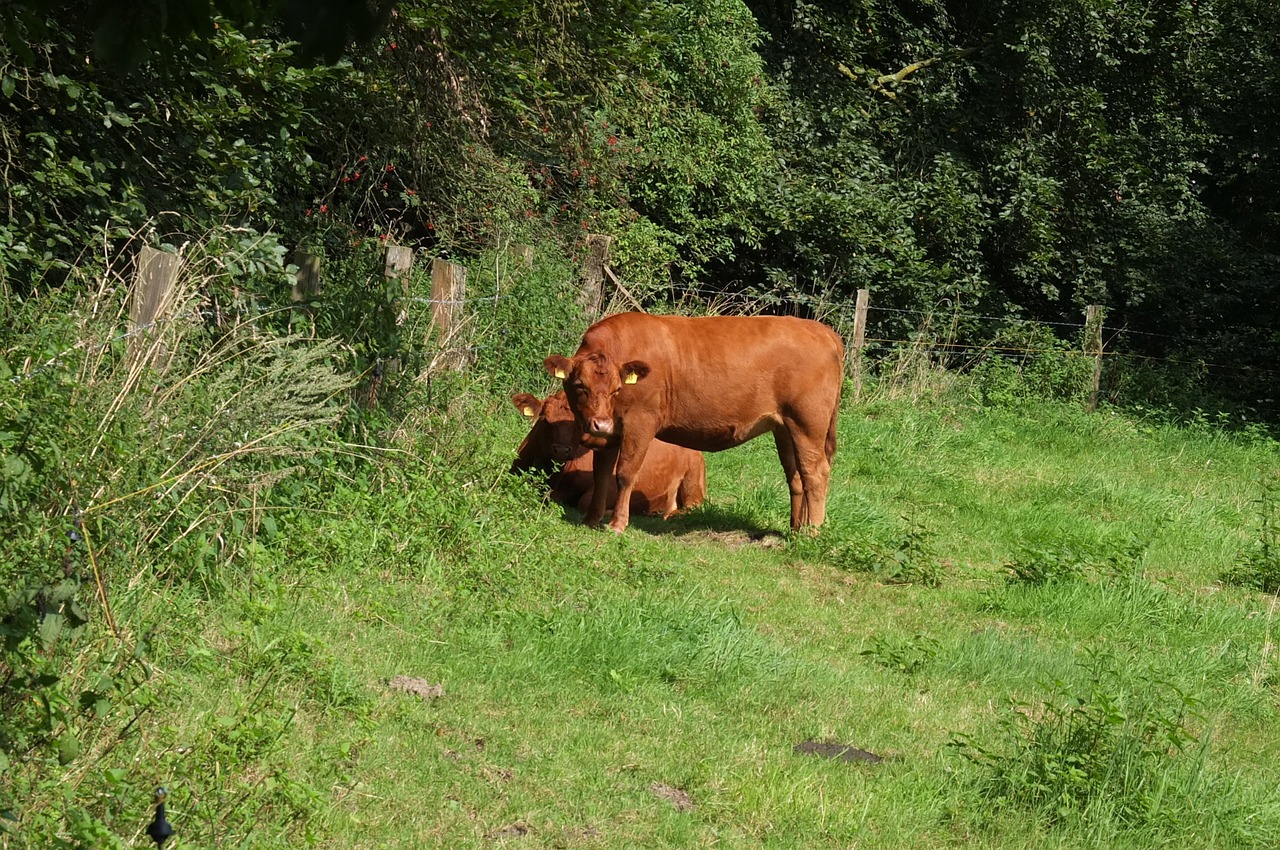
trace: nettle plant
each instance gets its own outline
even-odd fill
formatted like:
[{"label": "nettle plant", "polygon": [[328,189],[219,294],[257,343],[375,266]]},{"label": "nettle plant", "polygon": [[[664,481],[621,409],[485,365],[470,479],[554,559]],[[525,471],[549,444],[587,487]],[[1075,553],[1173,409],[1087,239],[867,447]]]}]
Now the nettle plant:
[{"label": "nettle plant", "polygon": [[1227,583],[1250,588],[1273,594],[1280,593],[1280,473],[1263,480],[1261,493],[1255,502],[1258,521],[1256,542],[1251,548],[1238,556],[1234,565],[1223,574],[1222,579]]},{"label": "nettle plant", "polygon": [[997,806],[1032,812],[1052,825],[1092,814],[1129,827],[1159,825],[1182,798],[1192,799],[1204,762],[1182,758],[1200,747],[1205,719],[1199,712],[1199,700],[1149,669],[1127,680],[1111,655],[1093,652],[1081,664],[1084,680],[1077,683],[1053,682],[1047,696],[1037,703],[1015,702],[998,718],[997,741],[959,734],[951,742],[963,758],[982,769],[975,782],[978,795]]}]

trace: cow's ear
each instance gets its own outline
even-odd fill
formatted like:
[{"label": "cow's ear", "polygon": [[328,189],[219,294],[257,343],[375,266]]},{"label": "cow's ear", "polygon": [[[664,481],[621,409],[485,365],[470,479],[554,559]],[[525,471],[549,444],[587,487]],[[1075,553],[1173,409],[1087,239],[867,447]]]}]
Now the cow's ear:
[{"label": "cow's ear", "polygon": [[540,415],[542,407],[542,402],[534,396],[528,393],[520,393],[512,396],[511,400],[514,406],[527,418],[531,420],[535,419]]},{"label": "cow's ear", "polygon": [[650,372],[650,368],[648,364],[642,361],[630,361],[621,367],[621,375],[624,384],[634,384],[647,376]]},{"label": "cow's ear", "polygon": [[563,380],[567,377],[572,368],[572,361],[565,357],[560,355],[554,355],[547,357],[544,361],[544,367],[551,376]]}]

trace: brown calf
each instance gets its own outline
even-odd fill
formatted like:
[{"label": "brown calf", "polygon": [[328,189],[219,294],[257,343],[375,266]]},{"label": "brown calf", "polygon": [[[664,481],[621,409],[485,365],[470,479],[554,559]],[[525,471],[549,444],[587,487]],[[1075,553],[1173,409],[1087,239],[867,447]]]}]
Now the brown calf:
[{"label": "brown calf", "polygon": [[[547,472],[551,499],[587,511],[594,492],[593,453],[581,444],[582,435],[564,394],[561,390],[542,401],[526,392],[512,396],[512,402],[533,425],[520,446],[512,472],[534,469]],[[706,493],[706,475],[705,460],[700,452],[656,441],[641,469],[629,502],[631,512],[668,516],[702,503]],[[610,481],[606,509],[614,509],[617,499],[617,485]]]}]

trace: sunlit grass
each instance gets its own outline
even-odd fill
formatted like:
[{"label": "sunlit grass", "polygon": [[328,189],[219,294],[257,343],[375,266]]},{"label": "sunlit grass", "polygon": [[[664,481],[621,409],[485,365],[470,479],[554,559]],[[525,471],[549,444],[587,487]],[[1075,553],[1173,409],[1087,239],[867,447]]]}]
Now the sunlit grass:
[{"label": "sunlit grass", "polygon": [[[1267,846],[1280,820],[1264,794],[1277,780],[1275,613],[1264,596],[1215,584],[1223,564],[1250,541],[1249,507],[1260,471],[1280,464],[1274,444],[1201,430],[1180,431],[1051,408],[1018,413],[900,404],[845,411],[827,529],[812,543],[788,537],[786,494],[767,438],[709,458],[708,504],[670,522],[638,520],[622,538],[576,525],[577,517],[506,480],[500,467],[459,500],[471,517],[436,517],[453,495],[351,503],[343,519],[318,519],[253,592],[229,596],[205,612],[202,650],[168,662],[190,718],[214,718],[233,693],[247,700],[263,686],[298,714],[281,741],[283,766],[310,780],[327,802],[308,824],[319,846],[528,847],[883,847]],[[979,771],[948,746],[960,734],[994,745],[1010,699],[1031,703],[1084,681],[1080,662],[1091,652],[1110,653],[1121,691],[1160,676],[1196,699],[1204,717],[1203,781],[1228,799],[1179,810],[1185,818],[1124,827],[1108,815],[1049,823],[995,809],[982,796]],[[941,566],[941,586],[889,582],[883,573],[824,558],[838,544],[894,549],[909,531]],[[1082,563],[1068,578],[1035,586],[1013,582],[1004,565],[1039,546],[1076,554]],[[853,764],[793,753],[797,742],[838,740],[883,756],[881,764]],[[395,674],[442,684],[445,696],[428,700],[387,688]],[[658,784],[687,793],[693,809],[682,811],[654,791]],[[516,444],[520,424],[495,424],[489,439]],[[481,532],[441,525],[484,522]]]}]

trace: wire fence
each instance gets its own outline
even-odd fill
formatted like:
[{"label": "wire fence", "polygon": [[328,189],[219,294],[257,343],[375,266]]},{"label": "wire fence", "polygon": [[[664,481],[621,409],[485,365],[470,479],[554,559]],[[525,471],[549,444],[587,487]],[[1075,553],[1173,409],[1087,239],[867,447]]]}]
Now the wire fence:
[{"label": "wire fence", "polygon": [[[956,338],[954,329],[963,324],[989,323],[999,328],[1049,328],[1061,338],[1063,329],[1083,333],[1090,328],[1088,322],[1042,320],[967,311],[944,302],[931,309],[866,304],[862,319],[864,327],[883,329],[902,328],[894,319],[916,319],[920,330],[901,336],[882,334],[866,336],[863,343],[870,357],[886,357],[905,349],[938,357],[1024,357],[1056,355],[1105,358],[1243,374],[1280,377],[1280,370],[1248,363],[1226,362],[1196,357],[1169,357],[1116,348],[1117,340],[1132,336],[1165,340],[1172,346],[1211,350],[1214,340],[1101,324],[1096,330],[1105,335],[1095,352],[1084,347],[1021,345],[999,338],[977,341]],[[748,292],[735,292],[694,285],[674,287],[669,293],[678,303],[691,298],[722,307],[731,305],[762,311],[778,307],[802,308],[845,330],[857,321],[855,305],[845,297],[834,298],[827,294],[789,293],[784,297]],[[465,291],[465,269],[442,288],[436,288],[433,264],[433,290],[430,296],[404,294],[401,304],[425,306],[433,311],[431,319],[442,337],[447,337],[470,311],[516,298],[514,292],[469,295]],[[95,344],[81,340],[43,363],[9,376],[9,383],[22,383],[58,367],[76,351],[99,352],[119,343],[154,331],[177,316],[159,315],[153,319]],[[259,314],[291,310],[287,307],[253,305]],[[454,346],[474,351],[477,341],[454,339]],[[408,275],[412,263],[394,273]],[[452,270],[461,268],[437,259]]]},{"label": "wire fence", "polygon": [[[915,317],[926,329],[907,337],[866,337],[866,343],[889,349],[911,347],[916,351],[939,355],[970,353],[1006,355],[1062,354],[1068,356],[1094,357],[1095,353],[1081,349],[1010,346],[942,339],[946,332],[927,328],[935,322],[951,326],[962,323],[985,322],[1008,328],[1037,327],[1083,331],[1089,326],[1086,322],[1056,321],[966,311],[945,303],[930,309],[868,305],[866,319],[868,328],[886,325],[876,317]],[[1104,324],[1098,328],[1104,335],[1102,356],[1109,361],[1115,359],[1217,370],[1249,375],[1280,376],[1280,370],[1254,364],[1223,362],[1203,358],[1171,357],[1116,349],[1117,341],[1127,337],[1140,337],[1167,341],[1170,346],[1188,350],[1192,349],[1213,350],[1221,344],[1218,340],[1179,334],[1170,334]],[[836,316],[839,324],[853,325],[855,306],[849,299],[803,293],[790,293],[784,298],[768,300],[768,306],[797,306],[829,321]],[[675,289],[677,303],[686,294],[711,303],[731,304],[744,302],[760,304],[761,296],[748,292],[733,293],[694,285]],[[932,341],[927,345],[922,345],[922,335]]]}]

